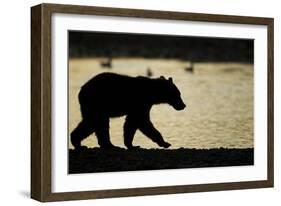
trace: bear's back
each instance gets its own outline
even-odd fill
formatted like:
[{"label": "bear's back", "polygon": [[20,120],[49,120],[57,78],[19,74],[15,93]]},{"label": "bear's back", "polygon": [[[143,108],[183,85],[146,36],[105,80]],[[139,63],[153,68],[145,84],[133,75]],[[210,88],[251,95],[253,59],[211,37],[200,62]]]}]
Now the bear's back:
[{"label": "bear's back", "polygon": [[98,88],[103,90],[104,91],[107,89],[111,89],[113,90],[118,88],[119,89],[128,89],[138,87],[142,87],[147,84],[152,80],[148,78],[141,76],[135,77],[131,77],[126,75],[122,75],[113,73],[105,72],[107,73],[103,73],[99,74],[91,79],[86,83],[83,85],[81,90],[86,89],[96,89]]},{"label": "bear's back", "polygon": [[143,98],[142,95],[149,87],[150,83],[152,79],[145,77],[133,77],[112,73],[102,73],[90,79],[85,85],[83,85],[80,91],[79,98],[83,98],[83,97],[87,98],[92,97],[101,98],[105,101],[114,101],[132,99],[132,98],[136,99]]},{"label": "bear's back", "polygon": [[94,77],[85,84],[81,89],[79,95],[79,102],[82,107],[90,107],[96,110],[100,110],[101,111],[106,110],[107,113],[110,113],[110,116],[119,116],[124,114],[130,111],[135,110],[141,105],[143,106],[147,104],[147,92],[149,88],[149,83],[153,80],[146,77],[133,77],[111,73],[103,73]]},{"label": "bear's back", "polygon": [[86,83],[82,86],[81,90],[89,90],[99,92],[97,91],[109,92],[109,90],[113,91],[116,89],[120,89],[128,87],[130,85],[131,87],[134,82],[133,77],[126,76],[113,73],[101,73],[91,79]]}]

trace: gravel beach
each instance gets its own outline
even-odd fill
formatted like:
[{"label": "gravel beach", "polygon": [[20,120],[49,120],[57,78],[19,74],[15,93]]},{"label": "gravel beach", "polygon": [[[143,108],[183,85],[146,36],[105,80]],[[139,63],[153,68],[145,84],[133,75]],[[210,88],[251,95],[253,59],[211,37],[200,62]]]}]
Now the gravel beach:
[{"label": "gravel beach", "polygon": [[86,148],[80,151],[69,149],[69,174],[88,173],[105,172],[126,171],[149,170],[169,169],[190,168],[215,167],[231,166],[254,165],[254,148],[238,149],[229,149],[225,148],[209,149],[189,149],[185,148],[173,149],[141,149],[127,150],[122,148],[107,150],[103,150],[99,148]]}]

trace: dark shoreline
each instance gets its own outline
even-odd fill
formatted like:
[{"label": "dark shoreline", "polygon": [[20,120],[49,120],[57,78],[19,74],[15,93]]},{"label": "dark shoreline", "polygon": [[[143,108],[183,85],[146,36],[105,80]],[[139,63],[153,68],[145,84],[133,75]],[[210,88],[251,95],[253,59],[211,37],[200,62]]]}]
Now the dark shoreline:
[{"label": "dark shoreline", "polygon": [[69,149],[69,174],[88,173],[104,172],[127,171],[150,170],[168,169],[191,168],[214,167],[234,166],[253,165],[254,163],[254,148],[238,149],[233,148],[229,149],[225,148],[205,149],[189,149],[185,148],[173,149],[143,149],[127,150],[122,148],[111,150],[102,150],[99,148],[88,148],[80,151],[76,151],[72,149]]}]

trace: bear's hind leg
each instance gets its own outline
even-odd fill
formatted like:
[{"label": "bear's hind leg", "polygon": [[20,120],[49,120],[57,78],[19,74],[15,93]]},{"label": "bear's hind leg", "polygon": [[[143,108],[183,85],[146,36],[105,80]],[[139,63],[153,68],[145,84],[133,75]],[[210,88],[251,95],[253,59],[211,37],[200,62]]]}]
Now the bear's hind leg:
[{"label": "bear's hind leg", "polygon": [[128,115],[126,118],[126,120],[124,124],[124,142],[125,146],[129,149],[135,148],[132,144],[135,133],[137,129],[137,124],[135,120],[133,119],[135,118],[133,118]]},{"label": "bear's hind leg", "polygon": [[71,133],[71,142],[75,149],[80,149],[82,148],[81,143],[82,140],[86,138],[95,131],[94,130],[92,123],[93,122],[88,121],[84,119],[78,124],[78,125]]},{"label": "bear's hind leg", "polygon": [[101,148],[106,149],[113,148],[117,148],[117,147],[113,145],[110,141],[109,126],[109,118],[97,118],[95,122],[95,132],[98,140],[98,144],[99,144]]}]

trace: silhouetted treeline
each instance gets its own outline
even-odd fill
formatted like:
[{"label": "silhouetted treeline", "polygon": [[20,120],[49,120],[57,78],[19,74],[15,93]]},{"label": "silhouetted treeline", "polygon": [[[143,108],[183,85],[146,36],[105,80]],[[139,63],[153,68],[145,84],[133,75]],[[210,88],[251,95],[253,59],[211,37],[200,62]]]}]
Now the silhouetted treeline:
[{"label": "silhouetted treeline", "polygon": [[135,34],[113,33],[69,31],[69,57],[119,57],[135,57],[158,58],[176,58],[184,60],[190,60],[195,62],[218,61],[244,62],[253,63],[254,49],[254,40],[238,39],[210,38],[163,35]]}]

